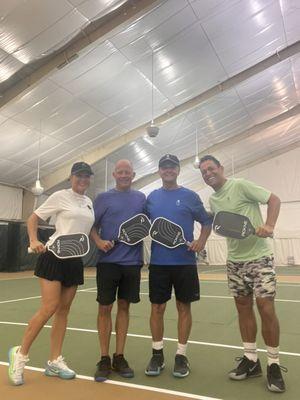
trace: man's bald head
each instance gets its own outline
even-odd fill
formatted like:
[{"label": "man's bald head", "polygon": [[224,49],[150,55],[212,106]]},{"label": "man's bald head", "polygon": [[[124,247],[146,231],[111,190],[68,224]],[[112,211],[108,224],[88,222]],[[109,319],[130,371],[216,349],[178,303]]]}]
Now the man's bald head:
[{"label": "man's bald head", "polygon": [[116,182],[116,189],[120,191],[126,191],[130,189],[131,188],[132,180],[134,179],[135,175],[131,161],[126,159],[122,159],[116,162],[113,174],[114,177]]}]

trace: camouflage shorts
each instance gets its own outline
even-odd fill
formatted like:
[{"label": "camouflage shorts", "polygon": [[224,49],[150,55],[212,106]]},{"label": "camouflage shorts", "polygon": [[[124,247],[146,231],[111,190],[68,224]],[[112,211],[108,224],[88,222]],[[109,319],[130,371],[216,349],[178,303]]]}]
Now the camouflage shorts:
[{"label": "camouflage shorts", "polygon": [[229,288],[234,297],[247,296],[254,293],[255,297],[275,297],[276,291],[276,275],[273,261],[273,257],[264,257],[257,260],[246,262],[227,262],[227,275]]}]

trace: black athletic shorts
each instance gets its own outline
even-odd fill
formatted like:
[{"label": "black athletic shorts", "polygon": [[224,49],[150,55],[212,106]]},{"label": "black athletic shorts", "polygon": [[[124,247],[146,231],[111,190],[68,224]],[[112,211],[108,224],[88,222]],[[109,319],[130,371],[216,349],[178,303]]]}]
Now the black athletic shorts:
[{"label": "black athletic shorts", "polygon": [[84,284],[83,263],[81,257],[65,259],[60,259],[55,256],[52,252],[48,251],[41,254],[38,258],[34,274],[38,277],[46,279],[50,281],[59,281],[63,286],[68,287],[80,285]]},{"label": "black athletic shorts", "polygon": [[97,263],[97,301],[102,305],[111,305],[116,299],[116,294],[119,299],[123,299],[131,303],[138,303],[140,300],[139,291],[140,293],[140,286],[141,266],[133,265],[123,265],[111,263]]},{"label": "black athletic shorts", "polygon": [[176,300],[177,300],[183,303],[189,303],[200,299],[200,289],[197,268],[195,265],[149,265],[149,294],[150,302],[156,304],[162,304],[167,302],[171,298],[172,288],[173,286],[174,288]]}]

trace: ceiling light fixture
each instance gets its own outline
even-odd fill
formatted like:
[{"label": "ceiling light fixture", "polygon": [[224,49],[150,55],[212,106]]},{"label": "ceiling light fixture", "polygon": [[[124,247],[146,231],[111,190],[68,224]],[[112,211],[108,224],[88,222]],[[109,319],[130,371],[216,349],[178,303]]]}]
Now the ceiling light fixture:
[{"label": "ceiling light fixture", "polygon": [[41,124],[40,126],[39,138],[38,143],[38,155],[37,174],[37,178],[35,183],[35,187],[34,185],[31,190],[34,195],[36,196],[40,196],[44,192],[44,188],[41,186],[40,177],[40,165],[41,147]]},{"label": "ceiling light fixture", "polygon": [[194,158],[193,166],[195,169],[199,169],[200,160],[199,157],[198,139],[198,129],[196,129],[196,151],[195,160]]},{"label": "ceiling light fixture", "polygon": [[151,49],[152,53],[151,52],[152,58],[151,56],[152,62],[151,82],[151,103],[152,101],[151,107],[152,117],[150,126],[149,126],[146,128],[148,136],[152,138],[156,137],[158,135],[159,131],[159,127],[155,125],[154,120],[154,53],[153,49]]}]

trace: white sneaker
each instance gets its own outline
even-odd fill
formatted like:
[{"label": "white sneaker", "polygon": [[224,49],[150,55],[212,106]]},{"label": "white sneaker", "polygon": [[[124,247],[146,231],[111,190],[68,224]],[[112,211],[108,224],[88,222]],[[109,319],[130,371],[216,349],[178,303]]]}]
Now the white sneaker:
[{"label": "white sneaker", "polygon": [[30,361],[29,360],[28,356],[22,355],[20,352],[20,346],[15,346],[10,349],[8,354],[9,360],[9,368],[8,373],[9,379],[13,385],[21,385],[24,383],[24,379],[23,374],[26,362]]},{"label": "white sneaker", "polygon": [[48,360],[46,366],[45,371],[45,375],[50,376],[56,376],[61,378],[62,379],[71,379],[75,378],[76,374],[75,372],[68,367],[63,357],[60,355],[57,359],[52,361]]}]

